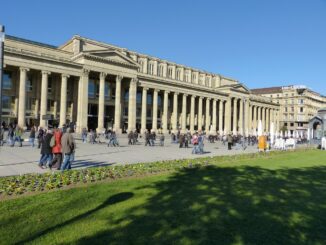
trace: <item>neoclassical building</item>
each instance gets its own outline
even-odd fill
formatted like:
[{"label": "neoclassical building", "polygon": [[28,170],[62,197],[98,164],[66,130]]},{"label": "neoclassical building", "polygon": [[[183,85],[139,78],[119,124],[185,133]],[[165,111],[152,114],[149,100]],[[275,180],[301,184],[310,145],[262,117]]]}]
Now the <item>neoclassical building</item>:
[{"label": "neoclassical building", "polygon": [[146,129],[155,130],[162,128],[164,132],[181,130],[186,131],[204,130],[213,134],[230,132],[244,134],[256,134],[259,120],[261,119],[264,131],[268,132],[273,121],[277,131],[279,127],[279,105],[275,103],[269,98],[254,94],[245,86],[237,81],[226,77],[154,57],[142,54],[123,48],[79,36],[74,36],[62,46],[58,47],[11,36],[6,36],[4,57],[3,112],[2,118],[7,122],[16,121],[21,127],[28,127],[33,124],[47,126],[49,118],[51,123],[61,125],[71,122],[75,122],[78,133],[84,128],[102,130],[111,126],[118,133],[128,130],[138,130],[142,132]]}]

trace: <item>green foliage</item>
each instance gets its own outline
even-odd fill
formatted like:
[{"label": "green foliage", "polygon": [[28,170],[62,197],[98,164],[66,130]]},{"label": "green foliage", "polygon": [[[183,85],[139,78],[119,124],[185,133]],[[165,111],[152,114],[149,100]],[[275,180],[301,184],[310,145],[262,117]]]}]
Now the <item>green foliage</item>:
[{"label": "green foliage", "polygon": [[[275,152],[277,151],[264,154],[255,153],[251,154],[244,154],[224,156],[210,157],[191,159],[160,161],[149,163],[144,163],[121,165],[73,170],[61,172],[54,172],[42,174],[29,174],[0,178],[0,197],[3,195],[19,195],[35,191],[47,191],[81,183],[91,183],[109,179],[112,180],[134,176],[142,176],[150,174],[156,174],[162,172],[169,172],[187,168],[199,168],[211,165],[217,165],[225,162],[255,159],[260,158],[268,158],[274,155],[287,154],[283,152]],[[307,149],[301,149],[300,151],[304,151]]]}]

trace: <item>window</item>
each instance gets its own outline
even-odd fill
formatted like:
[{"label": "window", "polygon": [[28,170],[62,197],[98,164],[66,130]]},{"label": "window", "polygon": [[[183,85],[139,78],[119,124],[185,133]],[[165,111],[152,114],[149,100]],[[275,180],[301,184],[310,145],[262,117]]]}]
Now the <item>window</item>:
[{"label": "window", "polygon": [[291,112],[294,112],[294,107],[291,107]]},{"label": "window", "polygon": [[49,99],[47,101],[47,111],[51,111],[51,108],[54,107],[54,101]]},{"label": "window", "polygon": [[88,96],[91,98],[95,98],[96,90],[95,81],[93,80],[89,80],[88,87]]},{"label": "window", "polygon": [[26,101],[26,110],[32,110],[32,107],[35,102],[35,99],[33,98],[27,98]]},{"label": "window", "polygon": [[303,113],[304,112],[304,108],[302,107],[300,107],[300,112]]},{"label": "window", "polygon": [[196,81],[196,74],[194,72],[192,75],[192,81]]},{"label": "window", "polygon": [[294,125],[294,123],[290,123],[290,126],[293,127]]},{"label": "window", "polygon": [[285,109],[285,112],[289,111],[288,110],[286,106],[284,109]]},{"label": "window", "polygon": [[172,67],[169,67],[168,70],[168,77],[171,78],[172,78]]},{"label": "window", "polygon": [[51,94],[52,92],[52,78],[50,77],[48,77],[48,94]]},{"label": "window", "polygon": [[287,126],[289,124],[285,123],[284,122],[284,126]]},{"label": "window", "polygon": [[152,94],[147,94],[147,105],[151,105],[153,100]]},{"label": "window", "polygon": [[291,104],[294,104],[294,99],[291,99]]},{"label": "window", "polygon": [[11,97],[6,95],[3,95],[2,100],[2,105],[3,109],[11,109]]},{"label": "window", "polygon": [[6,90],[10,90],[12,87],[12,73],[10,72],[4,72],[3,75],[3,89]]},{"label": "window", "polygon": [[293,96],[294,96],[294,93],[290,94]]},{"label": "window", "polygon": [[142,101],[142,93],[141,92],[137,92],[136,99],[136,103],[140,104]]},{"label": "window", "polygon": [[124,110],[124,116],[128,116],[128,107],[125,107]]},{"label": "window", "polygon": [[304,99],[298,99],[298,104],[304,104]]},{"label": "window", "polygon": [[176,80],[180,80],[180,73],[181,73],[179,69],[177,69],[176,74]]},{"label": "window", "polygon": [[149,64],[149,72],[147,72],[151,75],[155,74],[154,73],[154,65],[151,61]]},{"label": "window", "polygon": [[28,79],[26,82],[26,90],[27,92],[31,92],[33,88],[33,84],[31,79]]},{"label": "window", "polygon": [[125,90],[124,99],[125,101],[129,101],[129,90],[127,89]]},{"label": "window", "polygon": [[163,77],[163,67],[164,69],[163,65],[159,65],[158,73],[158,77],[159,76]]},{"label": "window", "polygon": [[108,98],[110,97],[110,84],[107,82],[105,82],[105,97]]},{"label": "window", "polygon": [[139,71],[143,73],[144,71],[144,61],[142,60],[139,61],[140,66]]}]

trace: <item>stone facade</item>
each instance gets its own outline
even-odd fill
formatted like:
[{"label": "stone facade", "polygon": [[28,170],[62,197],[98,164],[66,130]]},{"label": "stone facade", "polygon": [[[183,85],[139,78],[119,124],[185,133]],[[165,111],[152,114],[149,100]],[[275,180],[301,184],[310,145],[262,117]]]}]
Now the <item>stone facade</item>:
[{"label": "stone facade", "polygon": [[326,107],[326,97],[316,92],[315,92],[303,85],[290,85],[292,86],[276,87],[265,88],[257,89],[253,89],[252,93],[264,96],[270,98],[275,103],[280,104],[280,111],[279,115],[280,127],[283,127],[290,131],[292,135],[299,133],[300,135],[307,134],[308,125],[310,120],[315,116],[320,108]]},{"label": "stone facade", "polygon": [[264,131],[269,132],[272,121],[278,131],[279,125],[279,105],[275,103],[269,98],[253,94],[247,87],[233,79],[171,62],[79,36],[75,36],[65,44],[59,47],[48,45],[11,36],[7,36],[5,43],[4,105],[3,117],[7,122],[17,121],[20,126],[27,127],[33,124],[46,126],[48,121],[43,119],[43,115],[52,115],[51,125],[56,123],[60,126],[69,122],[75,122],[78,133],[84,128],[101,130],[111,127],[119,133],[129,130],[138,130],[142,132],[146,129],[155,130],[161,129],[165,132],[181,130],[183,132],[201,130],[214,134],[230,132],[249,135],[257,132],[258,120],[262,120]]}]

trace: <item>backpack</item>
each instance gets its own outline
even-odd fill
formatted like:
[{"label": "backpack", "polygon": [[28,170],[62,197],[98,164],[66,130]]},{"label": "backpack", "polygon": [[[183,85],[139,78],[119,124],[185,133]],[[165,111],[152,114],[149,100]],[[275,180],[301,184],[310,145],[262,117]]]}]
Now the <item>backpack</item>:
[{"label": "backpack", "polygon": [[55,145],[55,139],[54,135],[51,137],[50,144],[49,143],[50,147],[54,147]]}]

